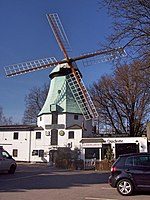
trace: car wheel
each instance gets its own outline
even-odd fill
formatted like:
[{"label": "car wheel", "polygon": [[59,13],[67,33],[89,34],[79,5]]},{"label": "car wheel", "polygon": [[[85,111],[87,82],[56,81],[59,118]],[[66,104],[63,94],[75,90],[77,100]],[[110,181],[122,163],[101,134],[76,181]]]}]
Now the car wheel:
[{"label": "car wheel", "polygon": [[11,165],[11,166],[8,172],[10,174],[14,174],[16,169],[16,166],[15,165]]},{"label": "car wheel", "polygon": [[133,185],[131,181],[127,179],[123,179],[119,181],[117,185],[117,189],[120,194],[124,196],[128,196],[132,194],[134,190],[134,189]]}]

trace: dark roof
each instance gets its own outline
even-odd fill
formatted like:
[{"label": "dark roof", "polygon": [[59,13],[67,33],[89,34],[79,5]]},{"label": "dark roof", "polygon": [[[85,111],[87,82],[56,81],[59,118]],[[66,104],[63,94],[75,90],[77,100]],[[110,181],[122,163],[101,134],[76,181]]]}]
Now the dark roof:
[{"label": "dark roof", "polygon": [[32,125],[3,125],[1,126],[0,127],[0,131],[28,131],[41,130],[45,130],[41,127],[40,127]]},{"label": "dark roof", "polygon": [[65,128],[67,129],[82,129],[82,127],[77,124],[72,125]]},{"label": "dark roof", "polygon": [[80,141],[82,143],[101,143],[106,142],[101,138],[85,138]]}]

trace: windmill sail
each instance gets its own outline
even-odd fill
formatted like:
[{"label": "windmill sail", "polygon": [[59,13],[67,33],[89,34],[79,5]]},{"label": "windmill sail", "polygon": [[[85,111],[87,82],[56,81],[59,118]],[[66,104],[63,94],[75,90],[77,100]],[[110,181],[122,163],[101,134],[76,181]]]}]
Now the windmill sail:
[{"label": "windmill sail", "polygon": [[117,48],[115,49],[111,49],[103,51],[98,51],[91,53],[87,53],[83,54],[83,58],[85,59],[82,59],[83,65],[86,67],[91,65],[100,63],[105,62],[113,61],[113,60],[121,58],[119,57],[123,57],[127,56],[127,54],[125,50],[126,49],[121,48]]},{"label": "windmill sail", "polygon": [[12,76],[28,72],[35,71],[35,70],[44,68],[48,67],[52,65],[52,66],[56,66],[53,64],[57,62],[55,58],[53,57],[49,57],[51,58],[45,58],[38,60],[30,61],[22,63],[10,65],[11,66],[6,66],[4,67],[6,75],[7,76]]},{"label": "windmill sail", "polygon": [[[98,63],[100,62],[104,62],[116,59],[122,56],[126,56],[126,51],[122,48],[111,49],[102,51],[96,51],[92,53],[88,53],[74,58],[69,58],[68,54],[71,50],[71,48],[67,37],[62,24],[57,13],[53,13],[55,14],[48,14],[47,16],[48,22],[49,22],[60,48],[63,53],[65,57],[65,59],[58,61],[53,57],[46,58],[42,59],[13,65],[5,67],[5,72],[7,76],[12,76],[29,72],[49,67],[58,65],[59,64],[68,64],[68,66],[69,70],[64,70],[67,71],[67,82],[73,95],[81,110],[85,119],[97,118],[98,114],[95,107],[85,86],[82,80],[78,71],[74,68],[73,64],[75,61],[82,60],[85,66]],[[62,94],[60,94],[56,101],[61,101],[61,98]]]},{"label": "windmill sail", "polygon": [[67,52],[71,52],[72,51],[71,48],[69,41],[65,32],[62,24],[57,13],[53,13],[55,14],[48,14],[47,17],[48,20],[55,36],[58,43],[62,52],[64,53],[65,57],[69,59],[69,56],[68,58]]},{"label": "windmill sail", "polygon": [[[76,76],[72,73],[68,75],[67,76],[67,82],[78,105],[86,121],[87,120],[94,118],[97,118],[98,116],[98,114],[91,98],[83,82],[79,73],[79,72],[76,71]],[[76,78],[77,77],[80,82],[80,85]],[[82,86],[82,91],[81,89]]]}]

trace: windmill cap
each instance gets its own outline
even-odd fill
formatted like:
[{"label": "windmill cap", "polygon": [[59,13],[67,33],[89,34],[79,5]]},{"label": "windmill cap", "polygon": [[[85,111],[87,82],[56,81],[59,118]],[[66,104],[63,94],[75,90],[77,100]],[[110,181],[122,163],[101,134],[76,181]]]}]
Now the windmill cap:
[{"label": "windmill cap", "polygon": [[[51,72],[49,75],[49,76],[52,80],[54,77],[61,76],[65,76],[71,73],[71,69],[68,63],[63,63],[65,64],[60,64],[55,67]],[[82,77],[81,73],[78,68],[75,62],[72,62],[72,66],[73,66],[75,70],[79,71],[79,72]]]}]

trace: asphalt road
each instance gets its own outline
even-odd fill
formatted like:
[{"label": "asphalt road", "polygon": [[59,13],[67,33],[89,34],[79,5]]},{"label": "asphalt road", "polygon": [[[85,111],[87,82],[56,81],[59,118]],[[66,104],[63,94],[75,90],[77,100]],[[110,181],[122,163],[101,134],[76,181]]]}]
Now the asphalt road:
[{"label": "asphalt road", "polygon": [[126,200],[124,199],[133,200],[148,200],[150,197],[150,193],[143,192],[135,195],[131,197],[124,197],[119,195],[117,191],[109,186],[107,182],[109,174],[108,172],[89,171],[83,170],[63,170],[54,168],[44,164],[40,165],[26,164],[21,165],[19,164],[16,172],[14,175],[4,174],[0,174],[0,200]]}]

